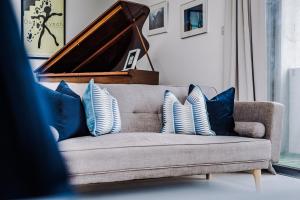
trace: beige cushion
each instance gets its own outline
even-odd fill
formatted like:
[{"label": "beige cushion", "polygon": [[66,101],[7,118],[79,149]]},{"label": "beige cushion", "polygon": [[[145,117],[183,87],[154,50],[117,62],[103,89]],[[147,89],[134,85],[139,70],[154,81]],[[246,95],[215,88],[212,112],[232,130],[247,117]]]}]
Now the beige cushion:
[{"label": "beige cushion", "polygon": [[259,138],[263,138],[265,135],[265,127],[262,123],[258,122],[235,122],[235,132],[236,132],[241,136],[246,137]]},{"label": "beige cushion", "polygon": [[220,136],[206,136],[186,135],[151,133],[143,133],[133,133],[111,134],[95,137],[85,136],[87,137],[74,138],[59,142],[60,150],[65,158],[70,170],[71,174],[76,175],[94,173],[109,173],[121,171],[167,168],[191,166],[207,166],[216,164],[226,165],[235,163],[261,162],[270,160],[271,154],[271,145],[269,140],[238,137]]}]

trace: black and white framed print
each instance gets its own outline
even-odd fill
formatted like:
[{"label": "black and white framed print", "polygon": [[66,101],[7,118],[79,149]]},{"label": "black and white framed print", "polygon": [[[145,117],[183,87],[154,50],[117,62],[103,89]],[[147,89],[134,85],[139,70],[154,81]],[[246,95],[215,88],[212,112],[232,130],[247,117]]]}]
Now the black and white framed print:
[{"label": "black and white framed print", "polygon": [[150,6],[149,21],[149,30],[148,35],[153,35],[162,33],[167,32],[168,18],[168,2],[166,1],[164,1],[157,4]]},{"label": "black and white framed print", "polygon": [[22,0],[22,39],[25,47],[27,51],[29,57],[34,58],[48,58],[54,53],[65,45],[65,0]]},{"label": "black and white framed print", "polygon": [[126,61],[125,65],[124,66],[123,71],[128,71],[129,69],[133,69],[135,68],[139,57],[140,51],[140,49],[135,49],[130,51],[129,51]]},{"label": "black and white framed print", "polygon": [[184,38],[193,36],[199,34],[206,33],[208,25],[207,0],[194,0],[182,5],[181,6],[180,12],[181,18],[181,37]]}]

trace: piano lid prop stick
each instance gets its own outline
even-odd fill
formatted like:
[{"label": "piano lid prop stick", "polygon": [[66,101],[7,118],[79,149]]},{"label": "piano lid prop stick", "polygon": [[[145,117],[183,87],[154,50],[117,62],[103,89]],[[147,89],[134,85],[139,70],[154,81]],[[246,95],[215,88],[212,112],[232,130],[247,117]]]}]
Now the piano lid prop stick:
[{"label": "piano lid prop stick", "polygon": [[134,18],[134,22],[138,35],[144,49],[147,57],[149,61],[152,71],[155,71],[149,55],[145,44],[141,34],[137,25],[135,21],[135,20]]}]

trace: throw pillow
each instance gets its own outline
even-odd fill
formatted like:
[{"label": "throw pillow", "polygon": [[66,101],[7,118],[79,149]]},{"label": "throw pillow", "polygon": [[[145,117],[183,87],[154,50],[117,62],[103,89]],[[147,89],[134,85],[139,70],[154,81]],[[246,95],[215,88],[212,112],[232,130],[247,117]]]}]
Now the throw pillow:
[{"label": "throw pillow", "polygon": [[79,117],[80,123],[76,132],[74,135],[74,137],[86,136],[89,135],[89,131],[86,124],[86,118],[85,113],[82,102],[81,101],[81,97],[72,90],[71,89],[65,81],[61,81],[56,90],[56,91],[61,93],[64,94],[68,95],[75,98],[79,100],[78,102],[80,103],[80,112],[78,117]]},{"label": "throw pillow", "polygon": [[119,110],[118,101],[112,96],[111,95],[112,99],[112,103],[113,115],[113,124],[112,131],[110,132],[114,133],[117,133],[121,131],[121,119]]},{"label": "throw pillow", "polygon": [[[234,105],[235,89],[231,88],[221,93],[209,100],[206,96],[205,98],[206,100],[207,110],[209,115],[209,119],[211,127],[211,128],[216,134],[217,135],[234,136],[238,135],[234,130],[235,125],[233,115],[234,109]],[[199,87],[192,84],[191,84],[189,88],[189,95],[195,88],[199,88]]]},{"label": "throw pillow", "polygon": [[[161,131],[163,133],[181,133],[203,135],[213,135],[215,134],[211,131],[206,113],[206,108],[204,98],[200,89],[200,93],[193,92],[187,99],[183,106],[173,93],[167,90],[165,93],[163,107],[163,116],[162,114],[163,125]],[[198,114],[195,113],[198,112]]]},{"label": "throw pillow", "polygon": [[89,83],[85,92],[83,96],[83,103],[86,116],[87,125],[90,132],[93,136],[97,136],[110,133],[115,133],[120,132],[121,128],[121,122],[119,109],[117,100],[109,94],[109,93],[106,89],[102,89],[94,84],[93,78]]},{"label": "throw pillow", "polygon": [[208,116],[208,114],[205,99],[205,97],[200,88],[201,87],[195,87],[188,96],[187,99],[187,101],[193,105],[193,107],[195,123],[196,132],[199,134],[206,135],[215,135],[214,131],[211,128]]},{"label": "throw pillow", "polygon": [[58,132],[54,127],[50,126],[50,130],[56,142],[57,141],[59,140],[59,133]]},{"label": "throw pillow", "polygon": [[246,137],[259,138],[263,138],[265,135],[265,128],[264,124],[263,124],[259,122],[235,122],[235,126],[234,130],[239,136]]},{"label": "throw pillow", "polygon": [[59,132],[59,137],[58,142],[75,136],[80,125],[80,118],[79,120],[80,112],[80,100],[75,98],[47,88],[39,84],[38,85],[38,90],[41,95],[44,99],[45,105],[50,116],[49,122],[49,126],[53,126]]}]

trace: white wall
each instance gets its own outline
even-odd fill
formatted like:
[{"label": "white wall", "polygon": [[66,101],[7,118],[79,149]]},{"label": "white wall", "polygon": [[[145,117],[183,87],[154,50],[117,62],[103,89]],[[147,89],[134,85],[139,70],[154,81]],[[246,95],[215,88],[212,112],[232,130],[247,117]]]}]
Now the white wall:
[{"label": "white wall", "polygon": [[98,17],[114,3],[118,0],[67,0],[66,3],[66,38],[67,42],[69,41],[74,37],[80,32],[94,20]]},{"label": "white wall", "polygon": [[[208,33],[184,39],[181,39],[180,34],[180,5],[191,0],[169,0],[169,21],[168,32],[161,34],[147,37],[150,44],[149,54],[156,70],[160,71],[160,76],[161,84],[185,85],[192,83],[208,85],[216,87],[218,90],[222,90],[223,84],[223,42],[222,27],[224,26],[225,4],[225,0],[208,0]],[[149,6],[162,1],[160,0],[144,0],[143,2]],[[146,21],[144,28],[144,35],[147,35],[147,27],[148,23]],[[146,61],[137,64],[140,65],[146,65]]]}]

